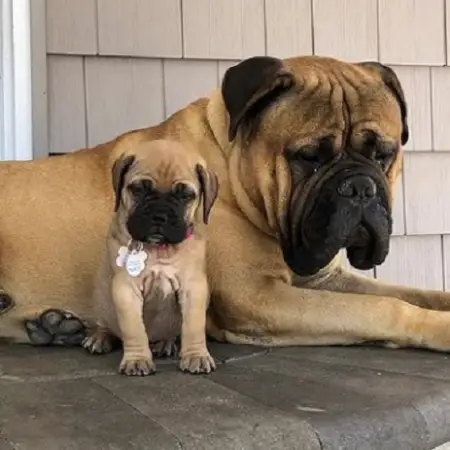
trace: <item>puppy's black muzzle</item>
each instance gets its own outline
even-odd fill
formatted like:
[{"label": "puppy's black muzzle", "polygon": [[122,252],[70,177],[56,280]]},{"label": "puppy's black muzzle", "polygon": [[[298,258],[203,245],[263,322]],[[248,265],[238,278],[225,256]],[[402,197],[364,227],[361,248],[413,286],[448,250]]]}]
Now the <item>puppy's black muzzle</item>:
[{"label": "puppy's black muzzle", "polygon": [[188,232],[188,225],[185,220],[185,207],[180,203],[168,200],[159,199],[155,201],[138,203],[129,216],[127,222],[127,228],[133,240],[155,245],[174,245],[180,243],[185,239]]}]

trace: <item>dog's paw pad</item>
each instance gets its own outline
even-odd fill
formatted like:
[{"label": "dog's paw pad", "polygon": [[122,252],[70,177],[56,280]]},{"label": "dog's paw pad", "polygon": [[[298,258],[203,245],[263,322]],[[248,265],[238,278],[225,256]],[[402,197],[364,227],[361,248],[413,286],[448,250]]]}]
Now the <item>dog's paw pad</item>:
[{"label": "dog's paw pad", "polygon": [[43,346],[50,345],[53,341],[54,337],[48,333],[45,329],[43,329],[41,324],[38,319],[33,320],[26,320],[24,325],[29,339],[32,344],[38,346]]},{"label": "dog's paw pad", "polygon": [[165,340],[153,342],[150,344],[152,353],[155,357],[159,358],[170,357],[176,356],[178,352],[178,347],[175,339],[171,340]]},{"label": "dog's paw pad", "polygon": [[58,309],[50,309],[43,312],[37,319],[25,321],[25,327],[30,341],[35,345],[51,345],[49,344],[64,346],[80,346],[86,336],[86,329],[83,323],[76,317],[72,314]]},{"label": "dog's paw pad", "polygon": [[82,343],[83,347],[92,354],[106,354],[112,352],[116,345],[115,339],[113,335],[106,331],[95,331],[93,334],[85,338]]},{"label": "dog's paw pad", "polygon": [[179,365],[180,369],[184,372],[188,372],[194,374],[208,374],[216,369],[216,365],[214,360],[208,352],[202,354],[189,354],[182,356]]},{"label": "dog's paw pad", "polygon": [[119,369],[119,373],[129,376],[146,376],[154,374],[156,370],[155,366],[151,358],[144,358],[130,359],[124,359],[121,363]]}]

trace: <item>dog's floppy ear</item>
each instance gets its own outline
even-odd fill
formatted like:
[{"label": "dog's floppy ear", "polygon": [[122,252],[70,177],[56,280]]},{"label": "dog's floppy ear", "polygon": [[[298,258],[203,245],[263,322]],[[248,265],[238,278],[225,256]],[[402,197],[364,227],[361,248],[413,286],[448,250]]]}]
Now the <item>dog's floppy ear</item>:
[{"label": "dog's floppy ear", "polygon": [[125,175],[135,160],[135,155],[130,155],[126,156],[122,155],[114,163],[112,167],[112,182],[115,195],[115,205],[114,210],[116,213],[120,205],[121,193],[123,187]]},{"label": "dog's floppy ear", "polygon": [[217,197],[218,193],[219,186],[218,179],[215,173],[209,170],[207,170],[200,164],[196,164],[196,172],[199,182],[201,190],[201,195],[203,198],[203,219],[205,224],[207,224],[212,207]]},{"label": "dog's floppy ear", "polygon": [[282,60],[272,57],[260,56],[247,59],[228,69],[225,73],[221,87],[222,96],[228,113],[230,121],[228,133],[228,137],[230,141],[234,140],[237,134],[238,129],[242,122],[261,111],[271,103],[284,91],[290,88],[294,83],[294,76],[284,65]]},{"label": "dog's floppy ear", "polygon": [[362,66],[374,70],[379,73],[382,79],[385,84],[395,97],[399,105],[401,114],[402,126],[401,142],[403,146],[408,142],[409,136],[407,105],[403,89],[398,77],[393,69],[381,63],[370,61],[358,63]]}]

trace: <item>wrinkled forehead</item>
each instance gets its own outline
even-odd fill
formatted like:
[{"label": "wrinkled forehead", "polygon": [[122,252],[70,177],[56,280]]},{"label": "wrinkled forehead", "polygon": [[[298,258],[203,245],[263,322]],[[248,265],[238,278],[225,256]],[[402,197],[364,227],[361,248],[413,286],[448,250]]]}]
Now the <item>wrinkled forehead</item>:
[{"label": "wrinkled forehead", "polygon": [[131,175],[130,182],[143,179],[151,179],[156,188],[162,190],[170,190],[176,183],[183,183],[195,186],[196,182],[194,175],[194,168],[182,160],[175,160],[166,157],[164,158],[158,159],[158,161],[153,160],[146,164],[139,164],[136,169]]},{"label": "wrinkled forehead", "polygon": [[149,146],[143,151],[138,151],[136,155],[136,159],[130,174],[130,182],[142,179],[150,179],[158,189],[165,190],[170,190],[173,185],[182,182],[192,185],[196,185],[195,170],[195,162],[186,151],[185,147],[175,146]]},{"label": "wrinkled forehead", "polygon": [[[383,139],[394,142],[400,139],[402,128],[401,114],[397,101],[378,75],[354,64],[333,60],[312,60],[297,58],[292,60],[286,60],[286,66],[294,73],[295,81],[294,87],[281,96],[279,103],[269,110],[264,125],[265,130],[272,132],[276,127],[279,137],[292,141],[296,145],[308,144],[311,139],[331,138],[337,147],[359,139],[367,129],[376,133]],[[283,128],[278,125],[283,122]]]}]

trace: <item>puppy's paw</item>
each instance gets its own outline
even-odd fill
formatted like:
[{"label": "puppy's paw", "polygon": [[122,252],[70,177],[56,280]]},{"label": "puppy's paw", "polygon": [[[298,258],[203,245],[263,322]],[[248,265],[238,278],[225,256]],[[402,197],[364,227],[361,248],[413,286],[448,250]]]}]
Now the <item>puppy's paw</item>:
[{"label": "puppy's paw", "polygon": [[130,358],[124,357],[120,365],[119,370],[120,373],[127,376],[146,376],[154,374],[156,370],[155,366],[151,358],[142,357],[134,358]]},{"label": "puppy's paw", "polygon": [[178,352],[178,347],[175,339],[170,339],[168,340],[163,340],[155,342],[150,343],[152,353],[154,357],[160,358],[176,356]]},{"label": "puppy's paw", "polygon": [[82,345],[86,350],[92,354],[106,354],[112,352],[116,347],[118,343],[116,337],[111,334],[108,330],[102,329],[96,329],[93,333],[88,336],[83,340]]},{"label": "puppy's paw", "polygon": [[206,349],[203,353],[189,353],[182,355],[180,361],[179,365],[180,369],[184,372],[189,372],[193,374],[200,374],[204,373],[208,374],[216,369],[216,365],[214,360]]},{"label": "puppy's paw", "polygon": [[24,325],[29,338],[32,344],[37,345],[47,345],[76,346],[81,345],[86,336],[86,326],[75,316],[72,313],[57,309],[48,309],[35,319],[31,320],[26,320]]}]

